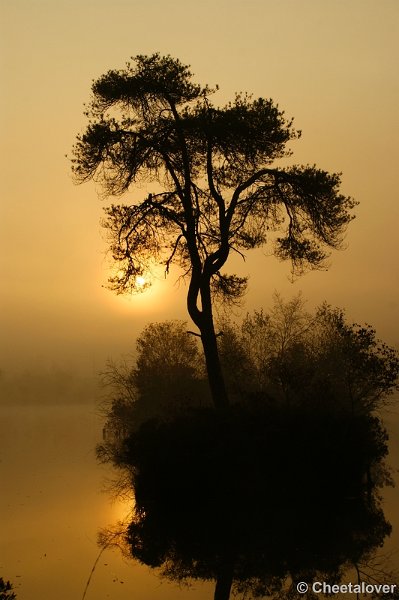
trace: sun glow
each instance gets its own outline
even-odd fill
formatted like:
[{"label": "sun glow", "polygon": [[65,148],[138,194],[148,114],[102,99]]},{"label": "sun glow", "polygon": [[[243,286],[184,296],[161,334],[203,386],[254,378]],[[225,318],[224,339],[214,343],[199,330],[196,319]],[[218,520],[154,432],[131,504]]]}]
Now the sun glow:
[{"label": "sun glow", "polygon": [[185,290],[178,278],[178,273],[173,272],[170,277],[165,278],[164,269],[162,265],[156,265],[149,271],[134,277],[134,286],[125,293],[115,294],[104,286],[99,289],[103,300],[108,305],[119,311],[140,314],[145,315],[150,321],[160,317],[158,311],[162,308],[166,318],[186,318],[185,299],[186,295]]},{"label": "sun glow", "polygon": [[144,288],[146,286],[147,280],[144,276],[137,276],[135,282],[137,288],[140,289]]},{"label": "sun glow", "polygon": [[133,508],[134,508],[134,500],[133,495],[129,498],[123,499],[118,499],[110,504],[107,511],[109,520],[111,518],[113,522],[122,522],[127,524],[131,521]]}]

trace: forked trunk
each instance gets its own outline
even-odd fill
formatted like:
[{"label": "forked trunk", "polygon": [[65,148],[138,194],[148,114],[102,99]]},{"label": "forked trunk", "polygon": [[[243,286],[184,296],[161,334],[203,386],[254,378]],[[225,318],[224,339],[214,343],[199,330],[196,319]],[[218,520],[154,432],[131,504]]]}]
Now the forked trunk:
[{"label": "forked trunk", "polygon": [[[210,286],[210,276],[205,277],[202,272],[192,274],[187,300],[188,311],[193,321],[199,329],[205,358],[209,387],[210,386],[211,395],[215,408],[223,410],[229,406],[229,402],[223,373],[217,343],[217,336],[214,327]],[[199,296],[201,301],[201,309],[198,308]]]}]

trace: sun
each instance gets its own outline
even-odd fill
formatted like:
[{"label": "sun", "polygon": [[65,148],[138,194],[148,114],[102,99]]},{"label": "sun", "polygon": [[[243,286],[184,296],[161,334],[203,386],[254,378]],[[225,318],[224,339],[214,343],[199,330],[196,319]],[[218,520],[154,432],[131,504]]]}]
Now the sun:
[{"label": "sun", "polygon": [[138,287],[143,287],[145,285],[146,281],[145,277],[141,276],[137,276],[136,279],[136,285],[140,286]]},{"label": "sun", "polygon": [[147,279],[143,276],[137,276],[135,280],[135,284],[138,289],[142,289],[145,288],[148,283]]}]

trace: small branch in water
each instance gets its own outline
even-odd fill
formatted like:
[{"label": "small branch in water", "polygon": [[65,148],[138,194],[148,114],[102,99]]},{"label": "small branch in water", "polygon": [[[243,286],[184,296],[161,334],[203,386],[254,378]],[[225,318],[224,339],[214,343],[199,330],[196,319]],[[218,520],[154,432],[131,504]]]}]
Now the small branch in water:
[{"label": "small branch in water", "polygon": [[93,575],[99,560],[101,556],[106,549],[110,544],[106,544],[103,548],[102,547],[94,563],[92,568],[88,579],[83,593],[82,600],[84,600]]},{"label": "small branch in water", "polygon": [[81,600],[85,600],[86,594],[92,578],[98,563],[104,551],[111,546],[113,546],[115,542],[115,540],[120,534],[118,530],[109,540],[109,541],[102,545],[101,549],[98,555],[95,560],[85,587]]}]

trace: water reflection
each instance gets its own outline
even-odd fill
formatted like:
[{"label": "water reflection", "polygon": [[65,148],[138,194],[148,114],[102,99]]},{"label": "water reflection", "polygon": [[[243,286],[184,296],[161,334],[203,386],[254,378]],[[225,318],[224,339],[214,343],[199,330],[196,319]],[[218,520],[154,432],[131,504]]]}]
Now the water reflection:
[{"label": "water reflection", "polygon": [[[294,582],[315,580],[340,581],[354,569],[365,578],[375,576],[371,560],[392,530],[382,510],[379,492],[390,480],[383,461],[387,453],[387,436],[378,418],[368,415],[350,416],[327,411],[315,413],[306,410],[247,406],[235,407],[227,414],[222,415],[210,409],[196,409],[168,421],[152,420],[145,423],[118,448],[117,465],[130,474],[136,505],[133,517],[123,534],[124,542],[131,556],[148,566],[158,568],[164,577],[175,581],[210,580],[215,582],[215,599],[228,599],[231,589],[256,596],[295,596]],[[103,544],[111,541],[115,531],[103,536]]]},{"label": "water reflection", "polygon": [[[13,583],[18,600],[80,600],[89,575],[99,551],[97,544],[98,529],[124,516],[127,509],[119,503],[112,502],[108,495],[103,493],[104,480],[112,474],[110,468],[97,464],[94,448],[101,438],[102,423],[96,404],[74,405],[72,397],[69,405],[47,406],[0,406],[1,433],[0,438],[0,474],[1,482],[0,505],[1,524],[0,547],[0,576]],[[187,590],[181,590],[174,584],[160,583],[159,578],[137,562],[122,560],[120,555],[110,549],[104,552],[97,566],[85,600],[103,599],[124,600],[174,600],[187,597]],[[203,600],[209,596],[209,590],[201,588],[190,592],[190,598]]]}]

